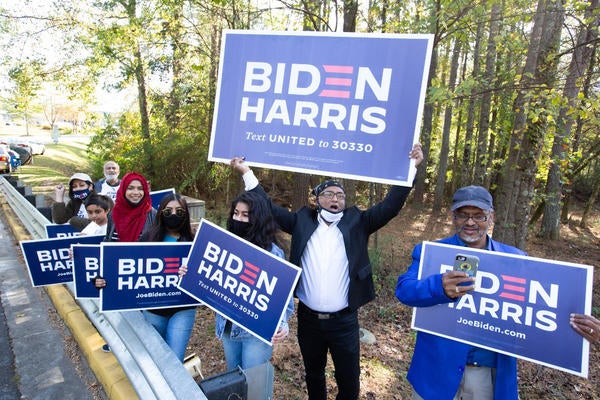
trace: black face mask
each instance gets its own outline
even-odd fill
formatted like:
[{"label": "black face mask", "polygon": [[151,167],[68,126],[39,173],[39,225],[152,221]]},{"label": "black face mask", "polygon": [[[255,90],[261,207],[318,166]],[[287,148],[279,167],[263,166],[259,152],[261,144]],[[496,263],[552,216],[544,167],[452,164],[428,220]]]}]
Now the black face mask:
[{"label": "black face mask", "polygon": [[232,219],[231,222],[231,227],[230,231],[236,235],[243,238],[247,237],[248,234],[250,230],[251,225],[249,222],[245,222]]},{"label": "black face mask", "polygon": [[162,220],[165,227],[172,230],[178,229],[182,226],[185,221],[185,216],[179,216],[175,214],[172,214],[168,216],[162,216]]}]

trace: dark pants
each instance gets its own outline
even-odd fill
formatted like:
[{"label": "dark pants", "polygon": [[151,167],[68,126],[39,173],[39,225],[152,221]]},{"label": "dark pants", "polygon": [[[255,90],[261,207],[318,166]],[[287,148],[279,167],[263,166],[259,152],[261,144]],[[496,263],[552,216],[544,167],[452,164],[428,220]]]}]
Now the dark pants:
[{"label": "dark pants", "polygon": [[356,311],[339,313],[328,319],[322,319],[300,302],[298,310],[298,340],[303,359],[309,400],[327,400],[326,390],[325,371],[328,350],[331,354],[335,371],[335,376],[338,388],[337,400],[358,400],[360,385],[360,349],[358,320]]}]

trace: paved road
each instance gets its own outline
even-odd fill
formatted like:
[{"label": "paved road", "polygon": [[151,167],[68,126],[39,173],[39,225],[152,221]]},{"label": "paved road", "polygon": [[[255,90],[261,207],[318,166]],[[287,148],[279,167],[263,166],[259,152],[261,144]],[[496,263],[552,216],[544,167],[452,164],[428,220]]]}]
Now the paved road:
[{"label": "paved road", "polygon": [[74,341],[58,316],[44,289],[32,287],[26,268],[18,256],[18,246],[2,214],[0,221],[0,291],[1,305],[0,322],[0,400],[13,400],[17,399],[30,400],[97,400],[106,398]]}]

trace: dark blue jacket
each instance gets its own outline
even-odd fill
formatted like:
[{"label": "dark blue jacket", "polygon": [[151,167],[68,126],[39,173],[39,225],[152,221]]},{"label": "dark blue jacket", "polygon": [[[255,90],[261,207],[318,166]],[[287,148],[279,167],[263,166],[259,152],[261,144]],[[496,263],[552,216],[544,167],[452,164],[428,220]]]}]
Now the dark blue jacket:
[{"label": "dark blue jacket", "polygon": [[[398,214],[410,192],[411,187],[392,186],[384,200],[370,208],[366,210],[361,210],[354,206],[345,209],[344,214],[337,226],[343,235],[346,253],[349,263],[349,275],[348,306],[351,310],[355,310],[375,298],[375,294],[372,276],[372,269],[368,253],[368,241],[370,235],[385,225]],[[310,238],[318,226],[317,210],[305,206],[294,212],[273,203],[261,186],[251,189],[269,200],[272,212],[280,228],[291,236],[290,262],[302,268],[301,259],[303,253]]]},{"label": "dark blue jacket", "polygon": [[[416,392],[425,400],[452,400],[458,389],[466,366],[469,351],[474,346],[427,333],[418,331],[412,360],[407,377]],[[442,284],[442,274],[435,274],[419,281],[418,275],[422,244],[418,244],[414,249],[412,255],[413,260],[406,273],[399,276],[396,291],[396,297],[404,304],[414,307],[426,307],[438,304],[450,303],[454,300],[446,296]],[[516,358],[498,353],[497,358],[494,400],[518,400],[517,373]],[[495,241],[488,237],[489,245],[489,250],[513,254],[525,255],[525,253],[517,248]],[[461,246],[466,245],[455,235],[438,241],[442,243]]]}]

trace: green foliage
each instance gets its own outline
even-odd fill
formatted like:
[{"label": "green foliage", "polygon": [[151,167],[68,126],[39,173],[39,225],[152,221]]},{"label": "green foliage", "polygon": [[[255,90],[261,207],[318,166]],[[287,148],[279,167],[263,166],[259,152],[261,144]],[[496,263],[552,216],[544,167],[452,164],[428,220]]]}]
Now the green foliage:
[{"label": "green foliage", "polygon": [[[90,120],[93,90],[99,78],[105,88],[134,89],[148,98],[147,112],[138,107],[110,119],[101,116],[84,128],[94,136],[89,147],[90,164],[95,177],[101,176],[101,166],[108,159],[117,160],[124,171],[137,170],[151,179],[154,188],[173,187],[188,194],[210,198],[226,197],[231,172],[226,165],[207,162],[222,28],[261,29],[295,29],[334,30],[344,12],[330,2],[310,2],[301,7],[258,8],[252,4],[225,0],[210,1],[198,0],[106,0],[75,2],[69,0],[55,3],[44,22],[30,18],[29,23],[61,33],[60,54],[72,54],[56,63],[46,80],[65,93],[75,108]],[[358,32],[433,33],[437,65],[427,95],[428,104],[433,105],[428,143],[424,143],[429,151],[425,181],[431,188],[439,176],[438,170],[442,157],[458,157],[446,172],[449,188],[456,187],[462,174],[484,160],[490,187],[498,186],[498,177],[505,167],[509,150],[520,151],[535,164],[536,192],[542,192],[551,162],[551,144],[557,131],[559,110],[568,105],[568,114],[578,121],[581,134],[578,140],[566,140],[567,156],[565,160],[556,160],[569,177],[562,180],[587,187],[594,175],[592,166],[577,168],[597,153],[592,151],[600,141],[597,135],[600,103],[594,91],[580,92],[577,104],[568,104],[561,91],[573,43],[565,40],[560,46],[556,81],[548,88],[534,83],[534,75],[523,69],[532,40],[531,31],[537,4],[525,0],[476,2],[461,0],[391,2],[375,0],[361,5],[356,24]],[[584,16],[588,2],[566,2],[571,18],[563,27],[563,38],[575,38],[580,24],[592,22]],[[516,116],[523,111],[529,123],[523,131],[542,142],[539,155],[524,149],[520,132],[514,129]],[[5,57],[5,65],[16,68],[12,77],[37,76],[49,73],[49,65],[7,63],[10,57]],[[454,106],[449,154],[440,154],[444,107]],[[452,52],[456,42],[461,44],[460,72],[456,82],[447,82]],[[356,202],[362,206],[368,203],[368,186],[357,183]],[[484,68],[493,46],[493,74],[485,77]],[[482,115],[484,94],[491,93],[488,115]],[[493,17],[500,23],[495,37],[488,37]],[[519,109],[512,106],[520,92],[528,99]],[[2,25],[7,32],[18,33],[16,21]],[[294,173],[278,175],[288,185],[294,182]],[[586,80],[582,79],[579,85],[598,80],[597,70]],[[489,121],[485,132],[480,132],[479,121]],[[492,6],[498,6],[498,16],[492,17]],[[470,159],[463,159],[465,149],[470,149]],[[523,80],[530,84],[518,86]]]},{"label": "green foliage", "polygon": [[2,101],[8,106],[7,108],[13,116],[27,120],[30,118],[34,111],[39,110],[39,106],[36,102],[38,93],[42,84],[42,67],[40,62],[32,60],[18,62],[8,70],[8,77],[12,85],[8,92],[8,96]]}]

